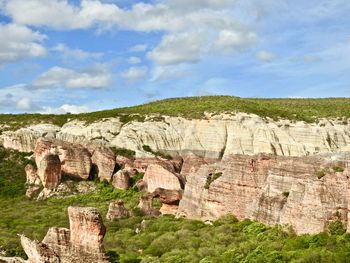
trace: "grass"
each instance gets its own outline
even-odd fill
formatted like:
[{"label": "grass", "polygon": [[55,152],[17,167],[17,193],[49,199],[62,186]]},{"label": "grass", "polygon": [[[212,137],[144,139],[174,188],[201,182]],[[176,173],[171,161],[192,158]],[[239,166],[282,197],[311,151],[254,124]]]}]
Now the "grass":
[{"label": "grass", "polygon": [[[239,221],[232,215],[225,216],[216,221],[210,226],[200,221],[184,219],[177,219],[172,216],[165,216],[157,218],[145,217],[139,214],[135,216],[110,222],[104,220],[107,230],[105,240],[105,247],[112,262],[132,262],[153,263],[164,262],[185,263],[189,262],[194,263],[277,262],[347,262],[350,257],[350,234],[345,233],[344,225],[339,221],[332,222],[329,226],[329,231],[315,235],[307,235],[297,236],[293,231],[277,226],[268,226],[248,220]],[[132,190],[125,191],[114,189],[109,185],[102,182],[98,183],[98,191],[88,194],[36,202],[27,200],[24,196],[25,189],[24,184],[25,180],[24,167],[27,162],[24,154],[0,148],[0,212],[0,247],[6,250],[8,256],[18,255],[24,256],[16,233],[23,233],[32,239],[41,240],[51,226],[68,227],[67,206],[72,205],[97,207],[104,219],[106,214],[109,202],[116,199],[123,199],[130,210],[137,205],[139,194]]]},{"label": "grass", "polygon": [[[350,98],[334,98],[312,99],[269,99],[243,98],[228,96],[207,96],[203,97],[194,97],[167,99],[136,106],[81,114],[50,115],[32,114],[21,114],[17,115],[7,114],[0,115],[0,123],[7,124],[9,127],[2,129],[15,129],[32,123],[47,122],[61,126],[69,120],[74,119],[78,119],[90,122],[110,117],[120,117],[122,122],[126,123],[133,120],[144,121],[146,115],[158,115],[179,116],[191,119],[194,118],[204,118],[204,112],[220,113],[223,112],[243,112],[256,114],[262,117],[269,117],[275,119],[283,118],[298,121],[314,122],[321,118],[345,118],[341,120],[346,124],[349,117],[350,119]],[[159,119],[155,116],[155,120]]]}]

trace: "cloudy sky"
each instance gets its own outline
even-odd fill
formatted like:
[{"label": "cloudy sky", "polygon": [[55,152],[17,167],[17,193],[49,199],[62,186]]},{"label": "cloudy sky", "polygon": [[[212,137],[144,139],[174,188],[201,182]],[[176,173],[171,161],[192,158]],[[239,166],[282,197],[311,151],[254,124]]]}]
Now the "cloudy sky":
[{"label": "cloudy sky", "polygon": [[350,97],[350,0],[148,0],[0,0],[0,113],[13,112],[74,113],[133,105],[163,98],[204,95],[232,95],[246,97]]}]

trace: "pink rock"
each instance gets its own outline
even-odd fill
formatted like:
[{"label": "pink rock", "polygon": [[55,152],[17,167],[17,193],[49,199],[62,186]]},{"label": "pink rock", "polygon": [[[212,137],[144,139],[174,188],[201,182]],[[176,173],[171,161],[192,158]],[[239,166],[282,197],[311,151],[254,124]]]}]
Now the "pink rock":
[{"label": "pink rock", "polygon": [[58,155],[50,154],[46,154],[41,160],[39,166],[38,174],[42,183],[44,187],[45,188],[50,190],[55,189],[57,188],[61,181],[61,163],[59,158]]},{"label": "pink rock", "polygon": [[116,162],[116,157],[114,153],[109,149],[105,147],[99,147],[93,151],[92,158],[91,157],[92,162],[97,168],[98,173],[98,177],[101,181],[105,180],[110,181],[112,178],[113,172],[115,168]]},{"label": "pink rock", "polygon": [[112,182],[113,187],[117,188],[118,189],[126,190],[130,188],[131,184],[131,179],[129,175],[129,172],[123,169],[123,170],[118,171],[117,173],[113,175]]}]

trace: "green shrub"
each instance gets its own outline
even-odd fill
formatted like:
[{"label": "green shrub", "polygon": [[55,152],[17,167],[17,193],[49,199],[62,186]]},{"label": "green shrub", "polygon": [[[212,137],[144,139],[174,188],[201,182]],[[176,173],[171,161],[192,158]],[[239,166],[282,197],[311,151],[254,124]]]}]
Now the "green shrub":
[{"label": "green shrub", "polygon": [[135,151],[124,148],[111,147],[111,149],[115,154],[115,155],[119,156],[123,156],[130,159],[134,159],[134,158],[136,154],[136,152]]},{"label": "green shrub", "polygon": [[344,172],[344,168],[339,166],[336,166],[332,167],[332,168],[335,173],[340,172]]},{"label": "green shrub", "polygon": [[207,178],[206,183],[204,187],[205,189],[209,189],[210,186],[212,182],[213,182],[217,179],[222,176],[222,172],[218,172],[214,174],[209,174],[209,176]]},{"label": "green shrub", "polygon": [[320,179],[326,175],[325,171],[324,170],[320,170],[316,172],[316,175],[318,179]]},{"label": "green shrub", "polygon": [[283,192],[282,195],[287,198],[289,197],[289,192]]},{"label": "green shrub", "polygon": [[143,145],[142,147],[144,151],[148,152],[156,156],[158,156],[164,159],[171,160],[172,158],[172,156],[168,154],[164,153],[160,151],[153,151],[149,145]]},{"label": "green shrub", "polygon": [[335,221],[330,222],[328,226],[328,232],[332,235],[341,235],[345,233],[346,232],[346,228],[343,223],[339,220],[335,220]]}]

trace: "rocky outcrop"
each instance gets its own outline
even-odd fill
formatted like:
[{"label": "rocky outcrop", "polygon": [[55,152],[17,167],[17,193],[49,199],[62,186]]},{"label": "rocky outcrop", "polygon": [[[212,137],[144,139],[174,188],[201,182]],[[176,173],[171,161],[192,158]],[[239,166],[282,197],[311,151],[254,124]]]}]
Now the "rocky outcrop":
[{"label": "rocky outcrop", "polygon": [[181,190],[170,190],[161,188],[157,188],[153,193],[153,198],[158,198],[162,205],[159,211],[163,214],[171,214],[175,215],[177,212],[180,200],[181,200],[183,195],[183,191]]},{"label": "rocky outcrop", "polygon": [[42,158],[48,153],[53,153],[58,154],[59,158],[61,162],[61,166],[62,174],[66,176],[73,177],[81,179],[89,179],[92,164],[91,159],[91,155],[87,149],[77,144],[73,144],[57,140],[56,140],[42,138],[37,141],[36,146],[34,152],[35,158],[37,165],[40,164]]},{"label": "rocky outcrop", "polygon": [[58,155],[52,154],[46,154],[40,161],[39,165],[37,166],[39,167],[38,171],[38,175],[45,189],[52,190],[57,188],[61,181],[61,164],[60,159]]},{"label": "rocky outcrop", "polygon": [[114,188],[125,190],[129,189],[131,185],[131,178],[128,171],[124,169],[123,169],[114,174],[112,178],[112,184]]},{"label": "rocky outcrop", "polygon": [[57,254],[50,248],[45,244],[37,241],[33,241],[23,235],[20,236],[21,240],[21,244],[24,250],[28,257],[28,263],[60,263],[60,260]]},{"label": "rocky outcrop", "polygon": [[126,218],[130,216],[130,212],[124,207],[124,203],[122,200],[118,200],[109,204],[109,208],[107,213],[106,218],[111,221],[116,220],[114,219]]},{"label": "rocky outcrop", "polygon": [[104,253],[103,240],[105,233],[105,228],[103,224],[101,216],[95,208],[69,207],[68,210],[70,225],[70,229],[53,227],[49,229],[42,242],[37,241],[33,241],[22,235],[20,236],[22,246],[28,257],[28,262],[17,258],[0,258],[0,262],[8,262],[47,263],[108,263],[107,257]]},{"label": "rocky outcrop", "polygon": [[157,209],[153,207],[153,201],[154,197],[152,193],[144,193],[140,198],[139,204],[138,206],[144,215],[153,216],[157,216],[161,215],[161,212]]},{"label": "rocky outcrop", "polygon": [[116,157],[114,153],[109,149],[105,147],[99,147],[93,151],[92,157],[91,159],[97,170],[98,177],[101,181],[105,180],[109,181],[113,178],[112,177],[116,164]]},{"label": "rocky outcrop", "polygon": [[40,185],[41,182],[39,177],[37,173],[37,168],[36,168],[31,164],[27,164],[25,168],[26,178],[26,183],[32,185]]},{"label": "rocky outcrop", "polygon": [[147,188],[148,192],[152,193],[153,192],[158,188],[162,188],[172,190],[180,190],[183,188],[183,184],[182,180],[179,179],[180,177],[181,176],[171,172],[160,165],[156,164],[152,164],[147,167],[147,168],[146,172],[143,178],[143,181],[147,184]]},{"label": "rocky outcrop", "polygon": [[282,224],[292,226],[297,233],[317,233],[325,230],[329,221],[337,218],[347,224],[348,206],[350,202],[349,195],[349,166],[350,154],[321,155],[308,157],[280,157],[269,155],[252,156],[236,155],[229,157],[218,163],[203,166],[196,172],[188,176],[183,198],[180,203],[177,215],[206,220],[214,220],[225,214],[233,214],[240,219],[248,218],[270,224]]},{"label": "rocky outcrop", "polygon": [[80,144],[91,150],[100,145],[104,145],[130,149],[136,152],[137,157],[147,157],[152,156],[143,150],[143,145],[148,145],[155,151],[161,151],[176,155],[185,156],[192,153],[202,157],[217,159],[235,154],[245,154],[252,155],[260,153],[267,153],[288,156],[304,156],[319,153],[335,152],[349,149],[350,139],[350,125],[340,120],[322,120],[317,123],[296,122],[285,120],[275,121],[268,118],[262,118],[253,114],[238,113],[234,114],[207,114],[206,119],[195,119],[189,120],[178,117],[170,117],[164,116],[162,121],[147,120],[143,122],[131,122],[124,125],[118,118],[111,118],[87,124],[76,120],[66,123],[62,128],[52,125],[45,124],[35,125],[12,132],[5,132],[0,136],[0,140],[5,147],[25,151],[33,151],[38,137],[54,138],[76,144]]}]

